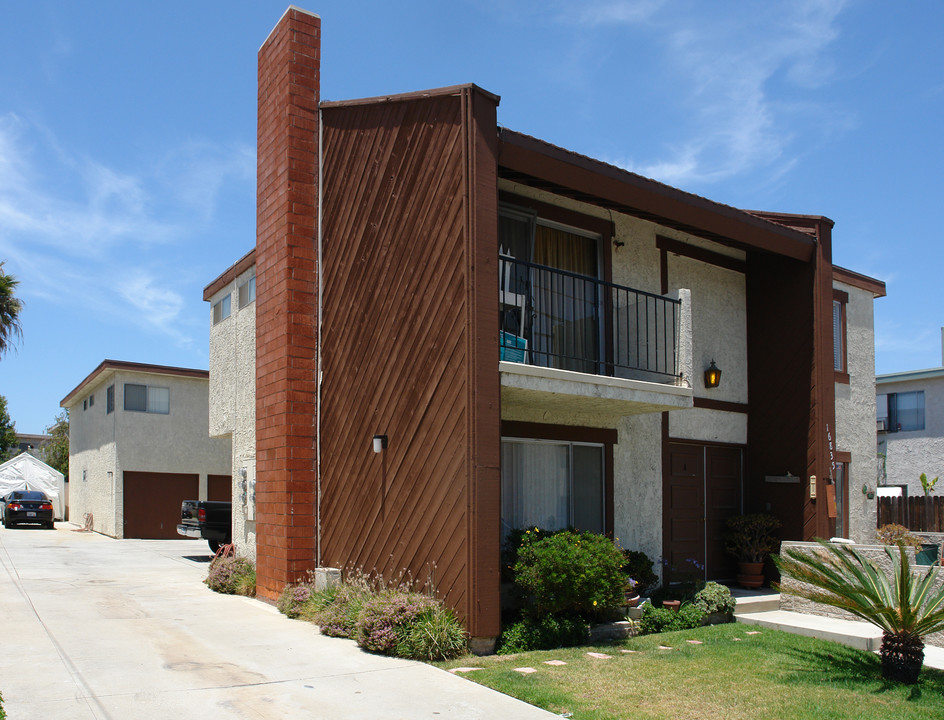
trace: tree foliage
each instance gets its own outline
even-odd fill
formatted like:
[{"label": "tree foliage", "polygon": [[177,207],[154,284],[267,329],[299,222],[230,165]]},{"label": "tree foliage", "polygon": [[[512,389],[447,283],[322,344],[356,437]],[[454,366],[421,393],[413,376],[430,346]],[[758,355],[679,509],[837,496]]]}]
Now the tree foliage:
[{"label": "tree foliage", "polygon": [[45,430],[52,437],[44,447],[43,453],[46,464],[62,473],[68,482],[69,466],[69,417],[67,409],[55,417],[55,422]]},{"label": "tree foliage", "polygon": [[17,453],[18,446],[15,425],[9,414],[7,407],[7,401],[5,397],[0,394],[0,462],[5,461]]},{"label": "tree foliage", "polygon": [[15,341],[22,338],[22,331],[19,316],[23,306],[21,301],[15,296],[15,290],[19,282],[14,276],[6,274],[3,269],[3,263],[0,261],[0,357],[15,345]]}]

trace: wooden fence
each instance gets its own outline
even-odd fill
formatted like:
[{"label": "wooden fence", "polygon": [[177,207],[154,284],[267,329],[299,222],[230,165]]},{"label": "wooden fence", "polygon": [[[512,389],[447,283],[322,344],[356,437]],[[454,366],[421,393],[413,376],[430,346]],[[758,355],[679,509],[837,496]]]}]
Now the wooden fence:
[{"label": "wooden fence", "polygon": [[944,532],[944,497],[926,497],[921,496],[908,498],[892,497],[878,497],[877,511],[877,526],[881,527],[886,524],[893,523],[900,524],[915,532]]}]

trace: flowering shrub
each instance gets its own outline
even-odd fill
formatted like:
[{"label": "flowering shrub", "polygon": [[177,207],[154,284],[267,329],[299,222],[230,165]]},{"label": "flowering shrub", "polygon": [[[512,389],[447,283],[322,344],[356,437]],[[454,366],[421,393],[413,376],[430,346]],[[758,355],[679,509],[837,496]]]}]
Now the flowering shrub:
[{"label": "flowering shrub", "polygon": [[526,614],[518,621],[504,629],[499,639],[497,650],[498,654],[507,654],[580,645],[586,642],[590,636],[587,621],[576,615],[548,615],[538,616]]},{"label": "flowering shrub", "polygon": [[429,596],[397,589],[382,592],[366,601],[362,607],[355,626],[355,638],[360,646],[372,651],[393,655],[399,641],[398,631],[400,627],[411,624],[419,615],[433,606],[436,602]]},{"label": "flowering shrub", "polygon": [[606,537],[587,532],[563,531],[533,542],[525,541],[519,549],[517,562],[514,567],[515,581],[524,596],[529,599],[533,611],[540,615],[550,614],[575,613],[585,617],[592,617],[607,609],[619,607],[622,603],[625,577],[621,570],[624,558],[622,552]]},{"label": "flowering shrub", "polygon": [[315,595],[315,606],[310,613],[302,611],[302,615],[319,626],[322,634],[337,637],[354,638],[356,625],[362,607],[371,598],[371,591],[364,586],[348,583],[344,583]]},{"label": "flowering shrub", "polygon": [[398,631],[399,639],[396,651],[396,656],[420,660],[444,660],[460,656],[468,650],[468,635],[455,615],[450,609],[438,603],[419,614],[410,624],[401,626]]},{"label": "flowering shrub", "polygon": [[310,585],[302,583],[297,585],[289,585],[285,587],[277,602],[277,606],[278,610],[290,618],[297,618],[301,613],[304,606],[312,597],[314,592]]},{"label": "flowering shrub", "polygon": [[210,589],[223,594],[237,594],[251,597],[255,595],[256,578],[254,565],[247,558],[229,556],[215,558],[210,564],[207,578],[203,581]]}]

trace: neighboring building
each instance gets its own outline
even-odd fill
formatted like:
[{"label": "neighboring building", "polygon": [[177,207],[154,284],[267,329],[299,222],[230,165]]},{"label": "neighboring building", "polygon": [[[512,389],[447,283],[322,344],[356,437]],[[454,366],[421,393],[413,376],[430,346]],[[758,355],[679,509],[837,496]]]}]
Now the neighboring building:
[{"label": "neighboring building", "polygon": [[51,440],[51,436],[46,434],[34,434],[16,433],[17,441],[17,452],[28,452],[41,460],[45,460],[44,451],[45,445]]},{"label": "neighboring building", "polygon": [[70,517],[81,524],[88,512],[93,515],[95,531],[117,538],[175,538],[181,502],[187,499],[230,499],[230,443],[208,437],[208,371],[110,360],[105,360],[60,402],[70,412]]},{"label": "neighboring building", "polygon": [[[497,126],[498,97],[471,85],[348,102],[319,102],[320,19],[290,7],[259,51],[257,247],[204,290],[211,312],[212,433],[233,436],[234,468],[255,466],[254,521],[244,520],[243,544],[254,536],[259,594],[272,598],[317,565],[433,577],[438,592],[460,613],[480,649],[500,631],[499,546],[506,531],[515,526],[575,527],[613,534],[624,545],[677,565],[694,558],[710,579],[733,576],[721,539],[725,519],[741,511],[768,511],[782,519],[784,539],[835,535],[839,513],[829,501],[837,461],[849,475],[838,497],[848,508],[862,501],[847,490],[875,480],[871,401],[861,399],[873,380],[871,299],[884,294],[884,284],[831,265],[831,220],[823,217],[750,212],[722,205]],[[255,307],[237,308],[238,287],[255,276]],[[843,342],[842,370],[834,353],[834,303],[841,299],[836,337]],[[720,384],[706,383],[705,370],[721,368]]]},{"label": "neighboring building", "polygon": [[[944,366],[935,368],[876,375],[876,414],[878,433],[879,483],[888,487],[882,489],[882,494],[905,496],[924,496],[919,477],[923,472],[930,478],[944,475]],[[944,347],[944,329],[942,329],[942,347]],[[935,491],[940,492],[940,481]]]}]

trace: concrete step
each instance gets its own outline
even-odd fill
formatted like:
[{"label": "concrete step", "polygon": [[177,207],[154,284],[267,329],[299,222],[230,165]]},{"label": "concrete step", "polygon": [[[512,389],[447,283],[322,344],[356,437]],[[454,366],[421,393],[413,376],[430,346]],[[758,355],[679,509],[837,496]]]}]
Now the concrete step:
[{"label": "concrete step", "polygon": [[754,614],[763,612],[776,611],[780,610],[780,595],[777,593],[769,593],[735,596],[737,603],[734,614],[738,616],[745,614]]},{"label": "concrete step", "polygon": [[780,630],[796,634],[823,639],[866,651],[879,651],[882,640],[882,631],[872,624],[860,621],[853,621],[777,610],[763,612],[738,614],[736,618],[737,622]]}]

